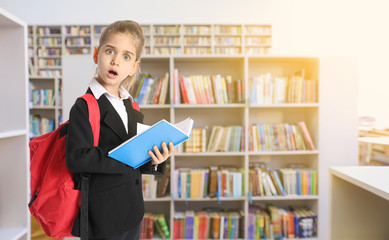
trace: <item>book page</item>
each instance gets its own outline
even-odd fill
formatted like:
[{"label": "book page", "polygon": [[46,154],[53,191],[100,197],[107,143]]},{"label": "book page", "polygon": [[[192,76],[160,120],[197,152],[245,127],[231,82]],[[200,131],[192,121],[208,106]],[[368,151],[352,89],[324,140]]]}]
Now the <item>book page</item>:
[{"label": "book page", "polygon": [[[174,124],[175,128],[176,127],[189,136],[191,132],[193,125],[193,119],[189,118],[186,119],[178,123]],[[144,124],[138,123],[137,124],[137,134],[139,134],[145,131],[151,127],[152,126]]]},{"label": "book page", "polygon": [[189,118],[186,119],[178,123],[174,124],[174,126],[175,126],[189,136],[191,132],[193,125],[194,122],[193,119]]},{"label": "book page", "polygon": [[143,132],[144,131],[145,131],[151,127],[150,125],[142,124],[138,122],[137,125],[137,134],[139,134]]}]

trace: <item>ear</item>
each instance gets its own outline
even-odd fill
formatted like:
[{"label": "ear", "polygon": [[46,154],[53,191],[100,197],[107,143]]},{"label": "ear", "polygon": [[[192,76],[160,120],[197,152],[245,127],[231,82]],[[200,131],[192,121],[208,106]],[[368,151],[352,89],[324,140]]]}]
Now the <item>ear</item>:
[{"label": "ear", "polygon": [[129,76],[133,76],[136,72],[139,66],[140,62],[141,61],[135,61],[133,67],[133,71],[131,75]]},{"label": "ear", "polygon": [[93,59],[95,64],[97,64],[98,58],[98,48],[96,47],[94,48]]}]

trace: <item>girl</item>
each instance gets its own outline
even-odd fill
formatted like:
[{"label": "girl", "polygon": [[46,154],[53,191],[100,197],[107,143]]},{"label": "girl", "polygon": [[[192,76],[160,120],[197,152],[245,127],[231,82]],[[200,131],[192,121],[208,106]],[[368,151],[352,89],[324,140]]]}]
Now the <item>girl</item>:
[{"label": "girl", "polygon": [[[97,65],[97,76],[91,80],[87,92],[93,94],[99,105],[101,118],[100,123],[100,135],[98,147],[93,147],[93,137],[91,127],[88,118],[88,111],[86,102],[79,98],[71,109],[69,117],[69,127],[66,146],[66,160],[69,170],[74,173],[75,182],[78,186],[84,173],[90,173],[88,203],[88,225],[86,229],[89,239],[139,239],[140,226],[144,213],[144,205],[142,193],[141,173],[154,174],[164,174],[166,160],[173,152],[173,144],[169,142],[169,150],[166,143],[162,143],[163,153],[159,152],[156,145],[153,152],[149,151],[152,161],[136,169],[128,166],[107,156],[109,151],[136,134],[137,128],[137,122],[143,122],[143,115],[132,107],[128,90],[133,83],[139,66],[141,53],[145,43],[143,31],[139,24],[133,21],[117,21],[108,26],[101,34],[99,47],[94,50],[94,61]],[[75,221],[72,232],[73,236],[80,236],[80,212]]]}]

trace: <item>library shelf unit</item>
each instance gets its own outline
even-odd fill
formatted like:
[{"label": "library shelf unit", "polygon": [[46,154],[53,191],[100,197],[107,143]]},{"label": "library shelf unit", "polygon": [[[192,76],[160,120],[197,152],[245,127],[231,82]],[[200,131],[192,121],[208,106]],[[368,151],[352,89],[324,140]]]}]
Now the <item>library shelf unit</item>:
[{"label": "library shelf unit", "polygon": [[[244,227],[241,238],[247,240],[248,232],[247,227],[250,204],[265,204],[270,203],[278,207],[286,207],[290,205],[306,206],[318,215],[317,237],[307,239],[328,239],[328,172],[329,166],[357,164],[357,143],[356,120],[356,93],[355,82],[357,69],[354,58],[334,57],[289,56],[253,56],[242,54],[238,55],[187,55],[183,56],[171,55],[145,55],[141,60],[141,70],[155,78],[163,77],[167,71],[170,77],[168,102],[162,105],[140,105],[141,110],[145,117],[143,123],[151,125],[163,119],[176,124],[190,116],[194,121],[194,128],[208,127],[207,138],[213,125],[239,125],[245,128],[244,142],[249,143],[249,126],[254,123],[293,123],[304,120],[306,124],[317,150],[251,152],[246,143],[242,152],[206,152],[194,153],[176,152],[169,159],[170,169],[170,186],[176,184],[173,180],[174,169],[182,167],[197,168],[207,168],[211,166],[235,165],[241,168],[247,173],[251,164],[260,162],[273,169],[285,168],[290,164],[304,164],[308,168],[316,170],[318,174],[318,195],[270,197],[250,196],[248,192],[249,176],[244,174],[244,196],[235,198],[227,197],[214,198],[184,199],[178,198],[171,186],[167,196],[160,199],[145,199],[146,212],[165,214],[172,237],[173,233],[174,213],[189,210],[197,211],[207,207],[239,210],[243,212]],[[248,86],[251,78],[269,72],[274,76],[290,76],[304,67],[306,78],[317,79],[319,101],[315,103],[298,103],[255,105],[250,103]],[[182,76],[199,75],[231,75],[233,80],[243,80],[245,87],[245,94],[243,103],[219,104],[182,104],[174,100],[174,79],[175,68]],[[85,76],[92,76],[88,70],[76,68],[80,64],[90,64],[91,56],[77,56],[78,62],[73,55],[71,61],[64,61],[64,72],[78,72],[80,76],[64,76],[63,81],[75,91],[81,93],[85,91],[86,85],[78,84],[85,80]],[[71,106],[74,100],[64,88],[63,97],[63,107],[66,112],[65,104]],[[341,89],[348,89],[347,97]]]},{"label": "library shelf unit", "polygon": [[[43,130],[38,132],[33,130],[36,126],[34,128],[32,125],[32,116],[38,116],[40,120],[42,117],[53,121],[53,125],[54,129],[60,125],[62,113],[61,98],[61,79],[57,77],[33,76],[29,75],[30,89],[29,98],[30,120],[30,138],[37,137],[48,132]],[[34,90],[41,92],[36,96],[32,97],[32,86],[34,86]],[[51,99],[45,101],[44,99]]]},{"label": "library shelf unit", "polygon": [[[145,117],[145,124],[152,124],[163,118],[171,122],[178,122],[189,116],[195,121],[194,128],[201,128],[216,125],[240,125],[245,127],[245,143],[249,142],[249,126],[254,123],[274,123],[279,122],[292,123],[304,120],[312,137],[317,150],[275,151],[251,152],[246,143],[244,151],[236,152],[206,152],[194,153],[176,152],[170,158],[171,169],[170,176],[173,176],[174,169],[179,167],[206,168],[216,165],[236,165],[248,172],[250,164],[261,162],[273,169],[285,168],[290,164],[303,164],[308,168],[316,170],[318,174],[318,195],[265,197],[259,196],[249,196],[248,191],[248,173],[244,177],[245,193],[243,197],[184,199],[176,198],[171,186],[175,183],[171,177],[169,201],[159,202],[145,198],[147,212],[164,213],[170,223],[169,228],[172,236],[173,230],[174,213],[178,211],[193,210],[197,211],[205,207],[217,207],[242,210],[244,214],[244,231],[241,239],[247,239],[247,229],[249,208],[250,204],[272,204],[278,207],[286,207],[291,205],[306,206],[318,215],[317,236],[308,239],[328,239],[328,181],[327,172],[330,164],[337,165],[336,161],[338,157],[348,159],[341,162],[346,165],[355,164],[356,154],[356,143],[351,140],[354,135],[353,125],[348,123],[356,120],[356,112],[350,112],[353,108],[356,94],[355,88],[349,86],[355,81],[356,64],[353,58],[289,56],[251,56],[245,55],[213,56],[200,56],[196,55],[186,56],[145,56],[141,61],[142,71],[149,73],[154,77],[164,76],[165,72],[170,72],[170,103],[164,106],[152,105],[140,105],[141,109]],[[231,75],[233,80],[242,79],[246,88],[244,103],[220,104],[182,104],[175,102],[173,89],[174,83],[174,71],[177,67],[180,75]],[[303,68],[307,71],[305,77],[318,80],[319,89],[318,91],[319,101],[315,103],[249,104],[249,80],[253,77],[269,72],[274,76],[289,76]],[[350,146],[346,146],[341,149],[337,147],[342,145],[343,141],[332,138],[341,131],[345,139],[350,139]],[[339,84],[339,88],[350,87],[349,97],[345,97],[343,93],[337,92],[332,90],[335,83]],[[336,112],[337,116],[345,121],[334,123],[333,119],[332,111]],[[342,69],[338,68],[336,64],[343,65]],[[343,111],[348,105],[350,111]],[[207,138],[209,138],[210,128],[208,128]]]},{"label": "library shelf unit", "polygon": [[[145,34],[145,45],[144,54],[152,56],[159,55],[211,55],[215,54],[220,55],[240,54],[255,55],[266,55],[270,53],[272,36],[271,25],[257,25],[237,24],[233,25],[219,24],[141,24]],[[88,55],[93,53],[93,49],[98,46],[101,32],[107,25],[30,25],[28,29],[30,75],[49,76],[61,77],[62,56],[67,55]]]},{"label": "library shelf unit", "polygon": [[1,114],[0,121],[0,156],[1,154],[0,166],[0,239],[4,239],[17,240],[21,239],[25,240],[30,239],[30,215],[27,206],[29,199],[29,185],[28,132],[28,87],[27,26],[25,23],[6,11],[0,8],[0,48],[2,53],[0,57],[0,71],[2,75],[1,83],[7,90],[2,92],[0,107]]},{"label": "library shelf unit", "polygon": [[[174,77],[170,78],[170,103],[162,107],[157,105],[140,105],[141,109],[145,117],[145,124],[152,124],[162,118],[172,122],[178,122],[189,116],[195,121],[194,128],[202,128],[208,126],[207,137],[209,139],[210,129],[213,125],[237,125],[244,126],[245,132],[244,142],[249,143],[249,126],[254,123],[266,123],[281,122],[292,123],[304,120],[307,125],[316,145],[320,139],[319,132],[319,103],[290,103],[282,104],[250,105],[248,98],[249,90],[249,79],[258,75],[269,72],[277,76],[290,76],[301,68],[305,68],[307,78],[319,79],[319,58],[311,57],[254,57],[246,55],[212,56],[200,56],[196,55],[184,56],[145,56],[141,61],[141,68],[143,72],[149,73],[154,77],[162,77],[166,71],[172,76],[176,67],[180,75],[231,75],[233,80],[243,79],[246,88],[245,97],[245,102],[241,103],[221,104],[184,104],[175,102],[173,89]],[[291,163],[299,163],[304,164],[309,168],[319,171],[320,151],[316,150],[251,152],[245,143],[245,149],[239,152],[205,152],[193,153],[177,152],[170,157],[171,171],[171,177],[175,168],[184,167],[199,168],[207,168],[211,166],[235,165],[248,172],[250,163],[263,162],[272,169],[284,168]],[[305,205],[318,214],[320,200],[319,195],[266,197],[248,195],[248,177],[246,173],[244,183],[245,187],[245,193],[243,197],[197,198],[176,198],[171,187],[169,200],[162,203],[149,199],[145,199],[147,212],[153,212],[164,213],[170,224],[171,235],[173,226],[174,213],[178,211],[184,211],[188,209],[197,211],[205,207],[217,207],[242,210],[244,214],[244,231],[241,238],[247,239],[247,231],[249,204],[264,204],[271,203],[278,207],[285,207],[289,205]],[[308,239],[320,239],[318,236]],[[319,213],[318,222],[322,221]]]}]

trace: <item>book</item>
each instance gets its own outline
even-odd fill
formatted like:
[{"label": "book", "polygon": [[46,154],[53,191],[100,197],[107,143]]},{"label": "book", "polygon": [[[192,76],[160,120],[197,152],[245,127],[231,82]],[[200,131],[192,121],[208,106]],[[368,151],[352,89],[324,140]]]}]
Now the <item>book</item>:
[{"label": "book", "polygon": [[194,121],[190,117],[174,125],[164,119],[151,126],[138,123],[138,134],[123,143],[109,152],[107,156],[124,163],[134,168],[137,168],[152,160],[148,152],[149,150],[153,151],[153,146],[157,146],[162,153],[162,149],[161,145],[163,141],[167,143],[172,142],[174,146],[175,146],[189,139]]}]

